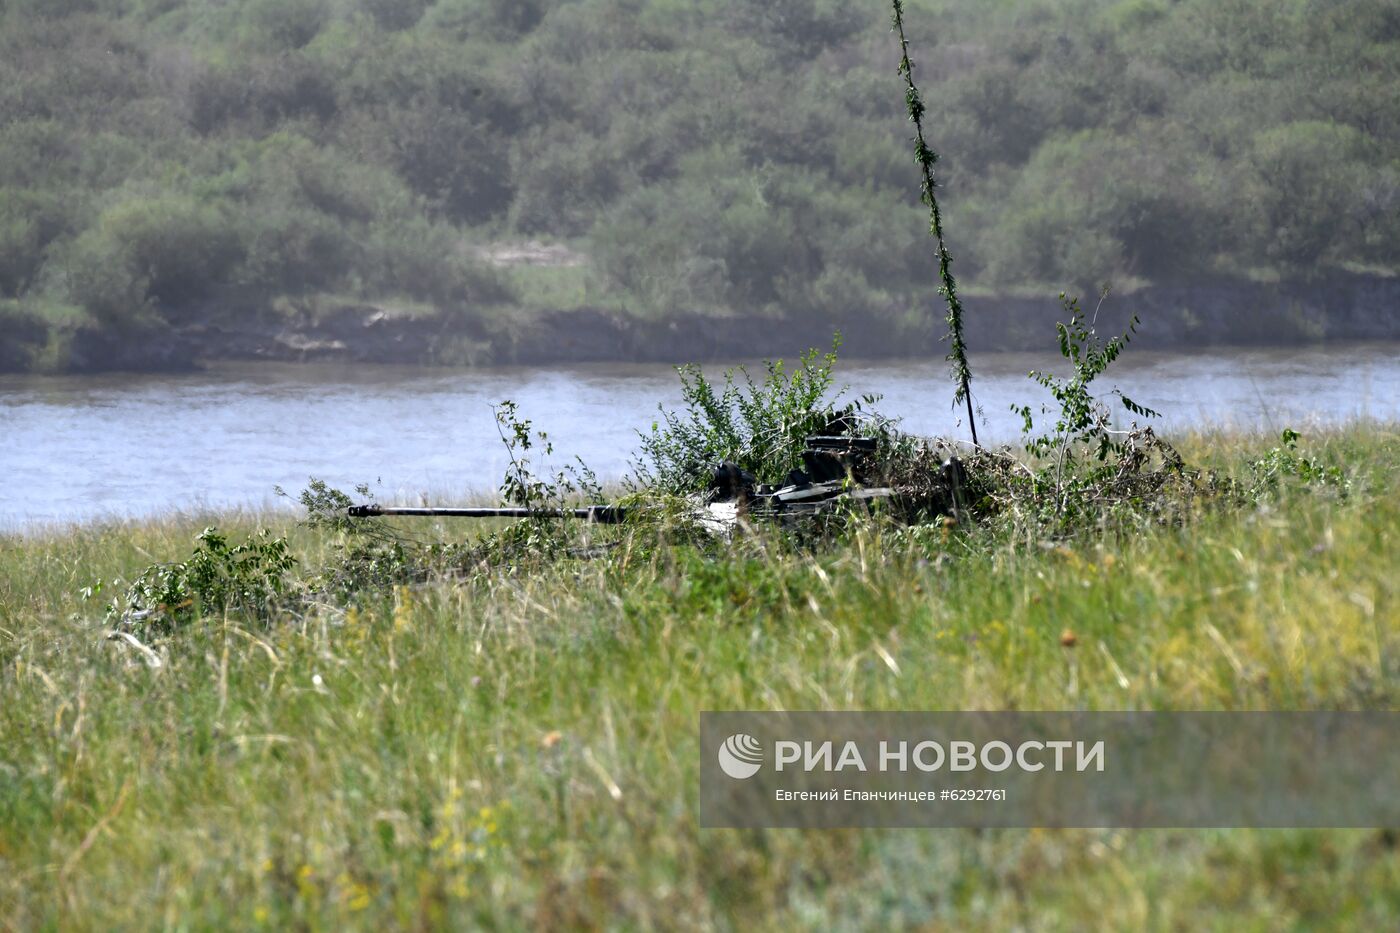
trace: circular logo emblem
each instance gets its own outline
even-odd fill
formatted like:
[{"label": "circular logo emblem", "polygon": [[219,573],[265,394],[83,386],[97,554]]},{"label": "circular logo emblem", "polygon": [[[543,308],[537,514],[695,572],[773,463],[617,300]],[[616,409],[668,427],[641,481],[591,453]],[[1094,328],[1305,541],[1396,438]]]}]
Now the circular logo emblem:
[{"label": "circular logo emblem", "polygon": [[726,739],[719,749],[718,760],[721,768],[726,775],[734,779],[748,779],[760,770],[763,759],[763,747],[755,738],[747,734],[735,734]]}]

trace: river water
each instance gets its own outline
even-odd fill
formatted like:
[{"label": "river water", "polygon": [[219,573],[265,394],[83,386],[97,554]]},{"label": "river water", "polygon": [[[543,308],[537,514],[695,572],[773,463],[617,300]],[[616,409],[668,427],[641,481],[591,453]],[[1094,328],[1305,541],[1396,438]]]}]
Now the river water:
[{"label": "river water", "polygon": [[[631,365],[455,370],[385,367],[249,364],[175,376],[0,377],[0,529],[13,530],[63,523],[206,509],[274,506],[276,485],[295,493],[312,475],[344,488],[369,481],[381,502],[453,502],[494,489],[507,462],[490,406],[507,397],[553,439],[559,461],[577,454],[606,481],[626,473],[638,430],[651,426],[659,406],[679,403],[678,379],[670,366]],[[1332,345],[1311,348],[1225,349],[1184,353],[1127,351],[1103,380],[1104,391],[1118,386],[1134,400],[1163,412],[1162,431],[1215,427],[1277,431],[1288,425],[1304,430],[1365,418],[1400,422],[1400,344]],[[902,418],[904,428],[918,433],[966,436],[950,404],[951,390],[942,361],[841,362],[836,378],[851,394],[882,393],[881,412]],[[1015,441],[1021,424],[1008,406],[1048,398],[1025,374],[1033,368],[1057,369],[1058,357],[1011,353],[973,355],[974,394],[984,416],[983,441]]]}]

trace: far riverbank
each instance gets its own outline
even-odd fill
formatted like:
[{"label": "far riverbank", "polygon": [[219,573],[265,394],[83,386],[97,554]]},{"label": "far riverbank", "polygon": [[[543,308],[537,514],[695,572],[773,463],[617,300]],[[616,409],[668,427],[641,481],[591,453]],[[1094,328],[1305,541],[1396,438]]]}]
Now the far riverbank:
[{"label": "far riverbank", "polygon": [[[681,310],[647,316],[598,306],[545,311],[516,308],[454,309],[325,298],[297,301],[242,294],[164,313],[170,326],[138,332],[55,327],[21,317],[7,318],[0,333],[0,372],[40,371],[58,373],[189,371],[218,361],[336,362],[466,366],[705,362],[743,358],[791,357],[812,346],[827,347],[835,330],[842,332],[845,355],[873,359],[942,357],[942,306],[932,294],[906,307],[868,308],[840,316],[705,315]],[[1125,295],[1111,295],[1097,318],[1101,331],[1122,331],[1134,315],[1141,321],[1134,346],[1164,350],[1216,346],[1285,346],[1323,342],[1400,340],[1400,278],[1341,274],[1306,282],[1261,283],[1233,281],[1144,287]],[[1055,322],[1066,317],[1056,296],[966,295],[968,346],[981,351],[1038,351],[1053,345]]]}]

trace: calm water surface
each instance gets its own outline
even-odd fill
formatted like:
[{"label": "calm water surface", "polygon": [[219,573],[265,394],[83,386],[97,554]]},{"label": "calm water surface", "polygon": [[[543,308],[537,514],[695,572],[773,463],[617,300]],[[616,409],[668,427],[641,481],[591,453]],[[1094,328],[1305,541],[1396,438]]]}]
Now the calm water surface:
[{"label": "calm water surface", "polygon": [[[382,501],[448,501],[495,488],[506,463],[490,405],[508,397],[553,438],[561,461],[577,453],[604,479],[620,478],[627,469],[638,430],[650,427],[659,405],[678,404],[677,378],[670,366],[606,365],[543,369],[430,370],[411,368],[258,364],[178,376],[0,377],[0,528],[8,529],[181,510],[272,505],[274,486],[298,491],[312,475],[345,488],[369,481]],[[1400,343],[1285,349],[1225,349],[1187,354],[1127,351],[1102,388],[1119,387],[1137,402],[1161,410],[1165,430],[1207,426],[1251,428],[1318,427],[1361,418],[1400,421]],[[842,362],[837,377],[853,394],[883,393],[882,412],[902,418],[905,429],[924,434],[966,434],[949,403],[951,392],[943,362]],[[974,355],[975,397],[985,416],[984,440],[1014,441],[1020,425],[1008,406],[1045,397],[1025,376],[1030,368],[1054,368],[1058,358],[1031,354]]]}]

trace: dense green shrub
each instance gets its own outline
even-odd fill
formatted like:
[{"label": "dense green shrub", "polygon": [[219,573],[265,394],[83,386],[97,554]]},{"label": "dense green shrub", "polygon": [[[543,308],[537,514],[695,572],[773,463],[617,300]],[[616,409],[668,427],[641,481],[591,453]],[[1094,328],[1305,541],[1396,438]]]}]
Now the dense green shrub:
[{"label": "dense green shrub", "polygon": [[864,27],[869,27],[876,18],[874,8],[833,0],[738,0],[726,5],[729,25],[736,32],[753,36],[778,51],[785,59],[806,60],[829,48],[840,45]]},{"label": "dense green shrub", "polygon": [[461,244],[450,227],[418,218],[399,224],[374,224],[367,229],[363,245],[363,264],[359,270],[365,281],[377,283],[377,290],[431,301],[454,309],[471,303],[500,301],[506,298],[504,287],[493,273],[464,252]]},{"label": "dense green shrub", "polygon": [[232,126],[246,133],[258,134],[287,121],[301,119],[327,120],[335,116],[338,106],[337,88],[331,75],[318,63],[303,54],[288,54],[273,58],[234,62],[200,71],[192,79],[186,96],[191,123],[202,133],[211,133]]},{"label": "dense green shrub", "polygon": [[74,205],[64,200],[60,192],[0,187],[0,297],[13,297],[27,291],[42,269],[48,246],[62,235],[71,232],[74,222]]},{"label": "dense green shrub", "polygon": [[240,18],[246,40],[255,45],[279,50],[303,48],[313,40],[328,20],[332,6],[330,0],[247,0]]},{"label": "dense green shrub", "polygon": [[[448,33],[460,39],[483,37],[499,41],[520,37],[538,25],[549,5],[543,0],[437,0],[428,10],[424,26],[435,33]],[[382,4],[389,0],[370,0]]]},{"label": "dense green shrub", "polygon": [[0,183],[18,190],[52,191],[61,183],[71,180],[82,149],[80,137],[72,130],[56,120],[44,118],[29,118],[0,124]]},{"label": "dense green shrub", "polygon": [[357,245],[341,220],[310,207],[261,200],[245,214],[246,259],[240,276],[248,285],[269,287],[292,293],[331,287],[342,277],[346,269],[355,266]]},{"label": "dense green shrub", "polygon": [[68,300],[85,309],[98,324],[113,328],[122,328],[132,324],[144,325],[151,320],[151,304],[149,298],[149,282],[128,263],[120,244],[95,229],[66,244],[59,255],[45,271]]},{"label": "dense green shrub", "polygon": [[549,130],[532,130],[523,134],[511,147],[511,165],[516,191],[510,210],[511,225],[522,233],[576,236],[587,233],[602,212],[630,187],[636,188],[637,178],[628,176],[616,153],[605,140],[595,137],[570,123]]},{"label": "dense green shrub", "polygon": [[454,221],[469,223],[483,222],[505,212],[511,203],[512,184],[506,139],[490,131],[489,124],[467,112],[409,105],[386,107],[374,113],[373,132],[384,134],[392,165],[407,184],[439,212]]},{"label": "dense green shrub", "polygon": [[89,230],[111,244],[111,250],[138,276],[147,282],[148,295],[164,304],[178,304],[204,297],[212,283],[220,281],[242,258],[241,245],[230,225],[230,219],[220,206],[177,195],[156,195],[122,202],[104,212],[95,228]]},{"label": "dense green shrub", "polygon": [[1223,218],[1184,169],[1193,161],[1188,153],[1166,149],[1167,140],[1156,141],[1156,146],[1120,138],[1103,131],[1088,131],[1046,141],[1022,171],[1008,199],[1018,208],[1001,213],[986,232],[988,274],[997,281],[1052,281],[1071,275],[1077,284],[1090,284],[1133,276],[1168,278],[1188,271],[1193,260],[1192,245],[1212,246]]},{"label": "dense green shrub", "polygon": [[[726,371],[723,383],[712,383],[696,365],[679,367],[683,400],[680,411],[659,408],[660,417],[641,438],[634,465],[637,482],[655,491],[685,494],[708,484],[712,469],[722,463],[732,463],[764,482],[780,482],[800,463],[806,437],[829,432],[836,423],[850,420],[860,403],[837,407],[837,399],[844,390],[832,392],[839,335],[827,355],[809,349],[790,370],[781,360],[765,362],[765,372],[758,380],[743,368]],[[867,396],[862,403],[875,401]]]},{"label": "dense green shrub", "polygon": [[1266,129],[1254,135],[1248,160],[1253,176],[1247,204],[1243,205],[1256,232],[1256,241],[1264,245],[1262,260],[1274,260],[1305,270],[1329,254],[1333,257],[1362,253],[1358,240],[1369,220],[1362,205],[1363,189],[1372,173],[1368,167],[1369,140],[1357,129],[1319,121],[1300,121]]},{"label": "dense green shrub", "polygon": [[357,0],[358,9],[373,18],[377,26],[385,30],[396,31],[410,28],[421,18],[427,8],[431,6],[431,0]]}]

